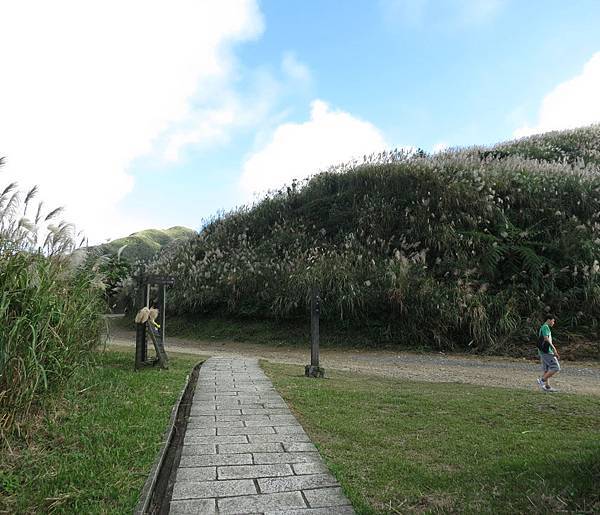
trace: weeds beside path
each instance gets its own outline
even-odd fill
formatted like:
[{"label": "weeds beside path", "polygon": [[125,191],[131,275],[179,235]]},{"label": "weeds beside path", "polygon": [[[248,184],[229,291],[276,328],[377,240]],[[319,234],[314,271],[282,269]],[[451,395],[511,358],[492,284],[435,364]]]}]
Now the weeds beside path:
[{"label": "weeds beside path", "polygon": [[[321,365],[327,369],[358,372],[392,378],[431,382],[451,382],[524,389],[535,389],[540,364],[534,360],[438,354],[422,354],[384,350],[362,350],[335,348],[321,349]],[[195,354],[224,356],[235,354],[263,359],[276,363],[304,365],[310,361],[310,350],[307,342],[306,348],[284,345],[271,345],[220,340],[210,341],[185,338],[167,337],[166,352],[182,352]],[[563,362],[563,370],[552,384],[565,393],[600,395],[600,362]],[[112,328],[109,345],[134,347],[135,342],[135,332]]]}]

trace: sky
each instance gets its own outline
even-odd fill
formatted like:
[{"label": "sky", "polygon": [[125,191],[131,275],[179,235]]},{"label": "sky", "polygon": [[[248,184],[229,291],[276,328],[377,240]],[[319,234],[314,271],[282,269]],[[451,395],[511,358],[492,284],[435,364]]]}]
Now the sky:
[{"label": "sky", "polygon": [[65,206],[64,217],[97,243],[147,228],[166,228],[177,225],[198,229],[219,214],[259,201],[266,192],[351,159],[393,148],[421,148],[431,153],[449,147],[491,144],[545,131],[600,123],[600,2],[596,0],[313,0],[0,0],[0,154],[7,163],[0,172],[0,188],[17,179],[23,192],[37,183],[40,197],[49,207]]}]

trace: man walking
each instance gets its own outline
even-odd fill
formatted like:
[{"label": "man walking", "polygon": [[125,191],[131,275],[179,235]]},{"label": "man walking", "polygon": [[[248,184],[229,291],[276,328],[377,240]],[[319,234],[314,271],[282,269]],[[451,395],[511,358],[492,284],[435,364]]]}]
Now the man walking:
[{"label": "man walking", "polygon": [[559,354],[552,341],[551,328],[554,326],[556,318],[554,315],[547,315],[545,323],[540,327],[538,335],[538,353],[540,357],[542,368],[542,377],[538,378],[537,382],[541,390],[545,392],[556,392],[557,390],[551,387],[548,379],[560,371],[560,365],[558,361]]}]

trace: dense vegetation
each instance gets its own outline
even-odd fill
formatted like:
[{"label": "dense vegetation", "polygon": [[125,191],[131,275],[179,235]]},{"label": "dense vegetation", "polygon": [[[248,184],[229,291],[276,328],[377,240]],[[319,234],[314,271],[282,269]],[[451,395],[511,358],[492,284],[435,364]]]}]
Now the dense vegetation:
[{"label": "dense vegetation", "polygon": [[82,251],[78,250],[72,226],[65,222],[51,223],[60,213],[59,209],[46,213],[41,202],[34,211],[32,204],[37,192],[36,188],[30,190],[22,202],[15,184],[9,184],[0,194],[0,437],[15,429],[26,419],[33,402],[39,400],[45,392],[56,389],[80,366],[88,362],[91,349],[97,344],[101,322],[103,284],[93,266],[86,266]]},{"label": "dense vegetation", "polygon": [[229,213],[207,225],[197,237],[167,249],[148,265],[147,271],[174,275],[177,282],[170,295],[170,308],[183,315],[219,314],[281,319],[306,317],[310,285],[319,285],[323,296],[322,316],[329,324],[374,326],[374,336],[381,341],[449,349],[470,349],[489,352],[504,351],[510,343],[527,341],[545,312],[553,311],[559,314],[559,327],[586,337],[597,336],[600,307],[600,171],[600,125],[587,128],[546,134],[486,148],[453,149],[435,155],[388,152],[318,174],[303,184],[295,184],[273,193],[258,204]]}]

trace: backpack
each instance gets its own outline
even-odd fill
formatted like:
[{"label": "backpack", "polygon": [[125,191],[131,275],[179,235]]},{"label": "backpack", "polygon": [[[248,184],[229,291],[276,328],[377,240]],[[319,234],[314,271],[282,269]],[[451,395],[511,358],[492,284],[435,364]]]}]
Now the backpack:
[{"label": "backpack", "polygon": [[536,346],[539,351],[543,353],[548,353],[549,351],[550,345],[548,341],[545,341],[544,336],[540,335],[539,334]]}]

